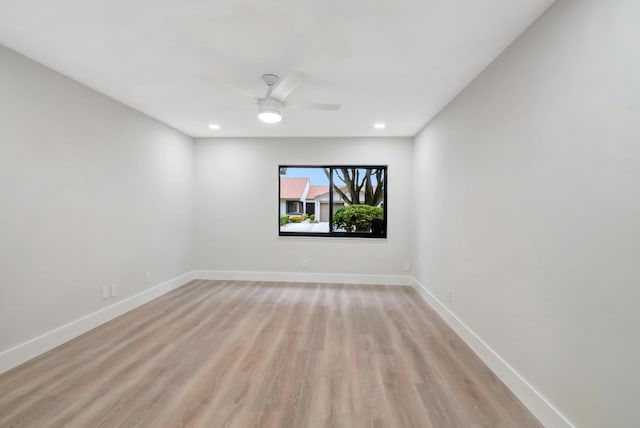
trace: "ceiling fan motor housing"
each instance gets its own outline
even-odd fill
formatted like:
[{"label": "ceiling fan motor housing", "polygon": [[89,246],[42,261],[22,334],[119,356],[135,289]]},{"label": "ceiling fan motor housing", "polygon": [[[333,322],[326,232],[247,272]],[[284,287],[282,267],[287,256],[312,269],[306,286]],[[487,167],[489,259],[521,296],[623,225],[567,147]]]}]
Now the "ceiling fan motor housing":
[{"label": "ceiling fan motor housing", "polygon": [[258,100],[258,107],[260,112],[264,112],[269,111],[277,113],[280,113],[282,106],[282,102],[276,99],[272,98],[266,98]]},{"label": "ceiling fan motor housing", "polygon": [[279,122],[282,118],[281,112],[282,106],[282,102],[276,99],[272,98],[264,98],[258,100],[258,118],[263,122],[271,124]]}]

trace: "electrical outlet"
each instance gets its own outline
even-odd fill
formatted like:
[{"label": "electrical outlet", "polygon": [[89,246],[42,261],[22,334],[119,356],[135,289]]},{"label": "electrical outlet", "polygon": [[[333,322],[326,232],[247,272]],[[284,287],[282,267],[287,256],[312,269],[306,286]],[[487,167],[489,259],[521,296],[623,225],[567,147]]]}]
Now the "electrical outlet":
[{"label": "electrical outlet", "polygon": [[405,261],[403,265],[403,268],[405,272],[410,272],[411,270],[411,263],[409,261]]},{"label": "electrical outlet", "polygon": [[451,304],[452,298],[452,291],[450,290],[449,289],[448,294],[447,303],[450,304]]},{"label": "electrical outlet", "polygon": [[116,284],[112,284],[110,287],[111,297],[112,298],[116,297],[117,295],[117,286]]},{"label": "electrical outlet", "polygon": [[150,272],[146,272],[145,277],[145,281],[148,286],[151,282],[151,274]]},{"label": "electrical outlet", "polygon": [[309,260],[307,259],[303,259],[302,261],[302,265],[303,269],[307,270],[309,267]]},{"label": "electrical outlet", "polygon": [[101,287],[101,298],[102,300],[106,300],[110,298],[110,290],[109,286],[105,286],[107,285]]}]

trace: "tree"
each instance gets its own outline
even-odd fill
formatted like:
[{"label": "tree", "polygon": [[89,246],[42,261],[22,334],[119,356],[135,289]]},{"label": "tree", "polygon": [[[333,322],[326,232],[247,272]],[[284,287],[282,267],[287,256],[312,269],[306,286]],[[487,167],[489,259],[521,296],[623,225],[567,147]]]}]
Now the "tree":
[{"label": "tree", "polygon": [[[333,189],[347,204],[352,205],[363,203],[367,205],[376,206],[382,203],[384,198],[385,174],[385,170],[381,168],[366,168],[363,172],[363,168],[334,168],[333,170],[338,178],[346,185],[342,188],[337,184],[333,183]],[[329,168],[324,168],[324,172],[327,177],[331,179]],[[360,202],[361,192],[364,187],[364,201]],[[376,186],[373,185],[373,177],[375,177]]]}]

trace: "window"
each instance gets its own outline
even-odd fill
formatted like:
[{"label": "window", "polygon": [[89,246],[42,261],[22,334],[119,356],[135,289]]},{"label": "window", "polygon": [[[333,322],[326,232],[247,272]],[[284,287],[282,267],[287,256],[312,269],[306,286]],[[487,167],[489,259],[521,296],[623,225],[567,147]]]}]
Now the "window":
[{"label": "window", "polygon": [[387,238],[387,166],[300,166],[280,165],[279,170],[279,236],[307,236]]},{"label": "window", "polygon": [[303,214],[301,207],[302,207],[302,202],[298,201],[287,201],[286,204],[286,214]]}]

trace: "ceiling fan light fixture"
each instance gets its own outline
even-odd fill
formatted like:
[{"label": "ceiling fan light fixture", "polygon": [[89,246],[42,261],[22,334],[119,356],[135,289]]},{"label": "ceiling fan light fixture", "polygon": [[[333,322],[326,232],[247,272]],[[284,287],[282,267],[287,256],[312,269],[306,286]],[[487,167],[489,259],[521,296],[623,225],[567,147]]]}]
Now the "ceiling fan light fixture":
[{"label": "ceiling fan light fixture", "polygon": [[261,121],[265,123],[272,124],[280,122],[282,118],[281,112],[282,104],[281,102],[275,99],[271,98],[266,98],[258,101],[258,117]]},{"label": "ceiling fan light fixture", "polygon": [[279,111],[275,110],[260,110],[258,114],[258,117],[261,121],[265,123],[272,124],[277,123],[281,121],[282,117]]}]

